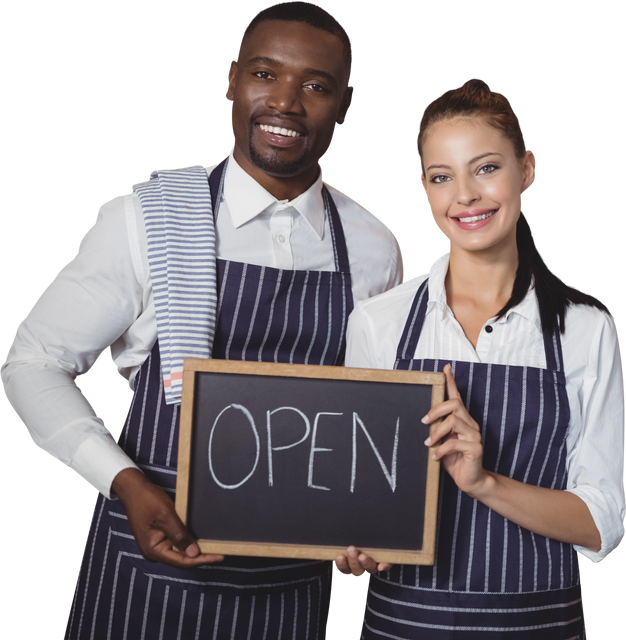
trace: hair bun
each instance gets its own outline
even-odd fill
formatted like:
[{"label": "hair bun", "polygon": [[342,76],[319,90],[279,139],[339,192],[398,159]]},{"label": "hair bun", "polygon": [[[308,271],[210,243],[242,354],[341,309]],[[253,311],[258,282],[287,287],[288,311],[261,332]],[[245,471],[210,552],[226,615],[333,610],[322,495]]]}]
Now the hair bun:
[{"label": "hair bun", "polygon": [[470,76],[469,78],[465,78],[461,84],[462,87],[467,87],[471,89],[479,89],[477,88],[486,89],[494,89],[485,79],[478,76]]},{"label": "hair bun", "polygon": [[501,94],[491,91],[487,83],[478,79],[469,79],[462,87],[448,91],[434,101],[426,108],[421,123],[418,138],[418,152],[422,155],[423,143],[429,127],[437,122],[458,117],[475,118],[482,118],[489,124],[512,142],[517,157],[522,158],[525,153],[525,146],[523,136],[517,119],[508,100]]}]

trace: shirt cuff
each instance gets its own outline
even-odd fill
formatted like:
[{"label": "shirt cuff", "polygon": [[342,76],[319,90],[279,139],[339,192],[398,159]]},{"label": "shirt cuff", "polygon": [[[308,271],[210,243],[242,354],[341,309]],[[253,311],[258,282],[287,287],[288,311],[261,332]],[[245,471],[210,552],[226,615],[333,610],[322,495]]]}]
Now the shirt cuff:
[{"label": "shirt cuff", "polygon": [[83,441],[73,456],[70,466],[108,499],[117,499],[110,489],[116,475],[125,468],[138,468],[134,461],[123,451],[110,434],[96,434]]},{"label": "shirt cuff", "polygon": [[598,490],[585,486],[580,486],[566,490],[582,499],[588,508],[601,537],[601,548],[597,553],[584,547],[574,545],[575,550],[596,563],[605,558],[620,542],[624,534],[622,517],[617,508],[608,497]]}]

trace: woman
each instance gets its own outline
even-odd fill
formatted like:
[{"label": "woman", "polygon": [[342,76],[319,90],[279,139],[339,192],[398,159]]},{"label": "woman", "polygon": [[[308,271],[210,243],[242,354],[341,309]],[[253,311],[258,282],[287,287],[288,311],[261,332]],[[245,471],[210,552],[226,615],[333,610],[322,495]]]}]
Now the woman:
[{"label": "woman", "polygon": [[382,572],[372,577],[362,638],[555,640],[585,638],[576,550],[598,562],[618,544],[623,534],[624,499],[622,486],[623,416],[623,386],[615,327],[606,307],[594,298],[566,286],[547,269],[536,249],[527,223],[520,211],[522,192],[534,182],[535,156],[526,150],[519,124],[506,98],[490,91],[485,83],[473,79],[459,89],[447,92],[425,110],[418,139],[423,183],[437,224],[450,240],[450,254],[437,261],[429,274],[358,305],[350,319],[347,362],[348,366],[445,371],[448,400],[432,408],[423,420],[427,425],[444,418],[425,443],[443,466],[437,552],[434,567],[380,565],[352,547],[336,563],[343,573]]}]

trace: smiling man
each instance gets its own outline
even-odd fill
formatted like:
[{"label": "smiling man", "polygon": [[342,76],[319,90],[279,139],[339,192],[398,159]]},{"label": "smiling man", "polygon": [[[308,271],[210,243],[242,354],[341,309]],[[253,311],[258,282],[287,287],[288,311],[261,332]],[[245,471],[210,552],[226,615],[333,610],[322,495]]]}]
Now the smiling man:
[{"label": "smiling man", "polygon": [[233,101],[233,125],[236,141],[234,158],[243,169],[278,199],[293,199],[307,190],[316,180],[320,172],[318,162],[329,146],[336,123],[343,123],[352,95],[352,88],[348,86],[351,62],[350,43],[343,29],[334,21],[313,20],[315,27],[307,22],[291,22],[287,28],[283,21],[263,19],[262,14],[252,22],[243,39],[238,62],[232,62],[227,97]]},{"label": "smiling man", "polygon": [[[333,365],[343,364],[346,321],[355,303],[400,283],[402,260],[391,232],[359,205],[323,183],[318,162],[331,142],[335,124],[343,122],[353,94],[348,84],[351,60],[350,43],[345,31],[328,13],[313,5],[294,1],[261,11],[245,32],[237,62],[231,64],[227,96],[233,103],[234,151],[216,167],[156,172],[150,181],[136,185],[134,193],[106,203],[76,257],[58,276],[21,326],[2,374],[8,394],[36,441],[83,476],[100,491],[67,630],[67,638],[283,638],[324,638],[332,567],[327,562],[227,557],[204,554],[176,515],[172,499],[175,487],[182,362],[188,356]],[[109,345],[120,372],[128,378],[136,393],[119,443],[115,442],[74,383]]]}]

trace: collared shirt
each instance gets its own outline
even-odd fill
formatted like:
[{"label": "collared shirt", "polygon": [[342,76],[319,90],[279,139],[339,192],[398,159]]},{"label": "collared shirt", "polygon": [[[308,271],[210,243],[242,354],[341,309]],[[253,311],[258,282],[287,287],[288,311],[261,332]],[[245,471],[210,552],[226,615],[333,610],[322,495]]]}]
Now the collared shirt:
[{"label": "collared shirt", "polygon": [[[293,200],[277,200],[258,183],[249,176],[231,157],[224,181],[224,201],[222,205],[227,215],[217,216],[218,254],[221,258],[291,270],[309,269],[306,265],[311,264],[312,254],[316,254],[320,270],[334,268],[333,245],[323,241],[329,230],[324,211],[321,174],[309,189]],[[255,223],[262,221],[268,226],[270,233],[259,236]],[[267,264],[269,260],[273,254],[273,263]]]},{"label": "collared shirt", "polygon": [[[2,372],[7,395],[37,443],[78,472],[108,497],[113,479],[120,470],[134,466],[93,411],[73,379],[89,369],[102,351],[111,345],[112,356],[121,373],[131,382],[156,341],[157,331],[142,210],[138,197],[133,194],[114,199],[101,208],[96,224],[86,236],[75,259],[63,269],[21,325]],[[217,254],[219,258],[285,269],[335,271],[331,234],[323,207],[321,175],[309,189],[291,202],[279,202],[238,166],[231,153],[217,223]],[[341,217],[350,263],[354,303],[388,289],[401,282],[402,266],[398,245],[388,229],[367,211],[332,187],[328,187]]]},{"label": "collared shirt", "polygon": [[[596,562],[603,559],[622,539],[625,508],[623,484],[623,430],[624,422],[622,369],[615,326],[611,317],[595,308],[573,304],[566,311],[566,332],[561,337],[567,393],[571,412],[571,421],[567,439],[568,491],[578,495],[587,505],[602,538],[602,547],[598,554],[581,547],[575,548]],[[533,289],[529,290],[523,301],[498,320],[490,319],[482,329],[474,349],[446,302],[445,279],[448,267],[448,255],[434,264],[429,275],[412,280],[388,292],[358,304],[349,320],[346,366],[391,369],[394,365],[398,346],[416,291],[425,279],[429,278],[429,300],[422,332],[413,359],[433,358],[546,368],[546,359],[537,300]]]}]

